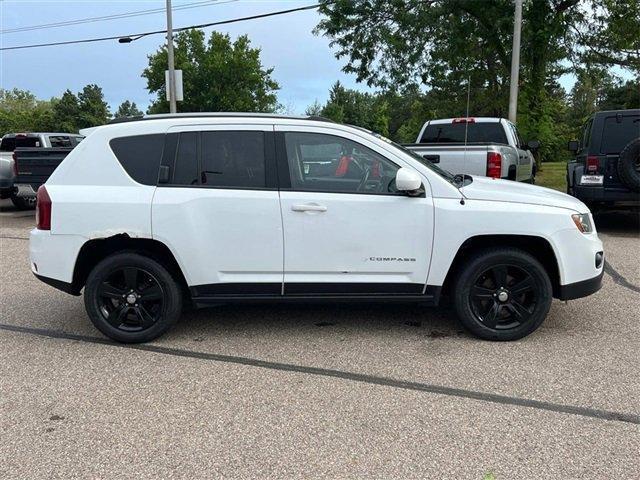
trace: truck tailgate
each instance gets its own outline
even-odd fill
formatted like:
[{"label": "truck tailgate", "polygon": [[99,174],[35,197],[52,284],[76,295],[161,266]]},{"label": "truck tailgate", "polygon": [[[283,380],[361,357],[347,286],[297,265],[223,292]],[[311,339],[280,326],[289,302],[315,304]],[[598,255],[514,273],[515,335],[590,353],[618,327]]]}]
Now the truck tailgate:
[{"label": "truck tailgate", "polygon": [[14,158],[17,164],[17,175],[14,182],[16,184],[29,184],[33,186],[34,190],[39,186],[44,183],[73,148],[17,148],[14,152]]},{"label": "truck tailgate", "polygon": [[488,146],[484,145],[452,145],[428,146],[421,144],[404,145],[419,155],[436,164],[441,168],[453,174],[466,173],[464,174],[486,176]]}]

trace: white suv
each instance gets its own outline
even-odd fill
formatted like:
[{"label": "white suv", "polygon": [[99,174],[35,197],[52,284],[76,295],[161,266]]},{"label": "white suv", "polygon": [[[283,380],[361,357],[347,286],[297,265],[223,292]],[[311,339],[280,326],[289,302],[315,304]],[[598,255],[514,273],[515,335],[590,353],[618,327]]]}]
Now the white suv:
[{"label": "white suv", "polygon": [[320,119],[248,114],[187,114],[154,116],[115,122],[95,129],[67,157],[38,192],[37,228],[30,233],[31,270],[44,282],[77,296],[83,287],[86,309],[94,325],[107,336],[122,342],[144,342],[158,337],[176,322],[186,302],[198,307],[236,301],[408,301],[437,305],[442,295],[451,299],[461,323],[476,335],[491,340],[514,340],[531,333],[543,322],[553,297],[565,300],[589,295],[600,288],[603,272],[603,249],[586,205],[568,195],[540,187],[481,177],[451,176],[417,155],[369,131]]}]

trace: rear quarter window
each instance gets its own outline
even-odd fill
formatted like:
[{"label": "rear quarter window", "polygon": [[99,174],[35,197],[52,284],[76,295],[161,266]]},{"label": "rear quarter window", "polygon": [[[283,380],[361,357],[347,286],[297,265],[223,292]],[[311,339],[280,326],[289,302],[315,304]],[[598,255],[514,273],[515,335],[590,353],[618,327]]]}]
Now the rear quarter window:
[{"label": "rear quarter window", "polygon": [[129,176],[137,182],[146,185],[157,185],[159,167],[164,147],[165,134],[151,134],[149,135],[143,135],[115,138],[110,141],[110,146],[116,157]]}]

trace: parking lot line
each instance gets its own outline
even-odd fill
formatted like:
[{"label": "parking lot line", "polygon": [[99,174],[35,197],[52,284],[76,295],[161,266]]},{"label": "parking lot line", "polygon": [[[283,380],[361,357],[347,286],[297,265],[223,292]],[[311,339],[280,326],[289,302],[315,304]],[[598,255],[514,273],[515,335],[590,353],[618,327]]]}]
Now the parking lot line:
[{"label": "parking lot line", "polygon": [[415,382],[338,370],[266,361],[244,357],[217,354],[165,347],[147,344],[118,344],[107,339],[58,331],[4,324],[0,324],[0,330],[22,333],[57,339],[64,339],[131,349],[174,356],[229,363],[274,370],[286,371],[318,376],[338,378],[358,382],[429,393],[476,400],[485,402],[522,407],[593,418],[602,420],[628,423],[640,425],[640,415],[635,414],[561,404],[483,392]]}]

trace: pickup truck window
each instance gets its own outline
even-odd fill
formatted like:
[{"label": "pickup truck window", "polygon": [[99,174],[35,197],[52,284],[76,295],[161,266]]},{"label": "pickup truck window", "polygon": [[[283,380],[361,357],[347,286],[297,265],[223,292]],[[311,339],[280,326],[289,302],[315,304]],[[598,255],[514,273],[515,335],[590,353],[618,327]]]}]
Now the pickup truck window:
[{"label": "pickup truck window", "polygon": [[640,116],[623,115],[620,122],[616,116],[606,117],[604,121],[601,148],[599,153],[606,154],[619,154],[629,142],[640,135]]},{"label": "pickup truck window", "polygon": [[49,140],[51,147],[71,147],[76,145],[72,145],[71,138],[68,136],[55,136],[51,135],[53,136],[49,136]]},{"label": "pickup truck window", "polygon": [[31,136],[19,136],[15,137],[7,137],[2,139],[0,146],[0,151],[13,152],[15,148],[22,147],[39,147],[41,146],[39,137]]},{"label": "pickup truck window", "polygon": [[465,143],[465,129],[467,129],[467,143],[489,143],[508,144],[505,132],[502,125],[497,122],[484,122],[480,123],[455,123],[445,124],[443,123],[427,125],[419,143]]}]

